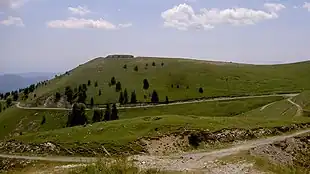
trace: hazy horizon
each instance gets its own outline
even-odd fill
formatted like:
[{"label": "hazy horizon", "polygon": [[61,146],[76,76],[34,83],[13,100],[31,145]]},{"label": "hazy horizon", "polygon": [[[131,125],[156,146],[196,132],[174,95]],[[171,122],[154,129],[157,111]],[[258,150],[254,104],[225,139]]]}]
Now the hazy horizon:
[{"label": "hazy horizon", "polygon": [[145,1],[140,0],[110,1],[93,0],[89,1],[77,0],[58,1],[44,0],[1,0],[0,5],[0,73],[51,72],[64,72],[97,57],[103,57],[109,54],[131,54],[137,56],[172,57],[176,58],[183,57],[204,60],[221,61],[254,64],[281,64],[310,60],[310,51],[308,47],[310,43],[310,2],[302,0],[268,0],[263,1],[251,0],[247,1],[241,0],[213,0],[207,1],[197,0]]}]

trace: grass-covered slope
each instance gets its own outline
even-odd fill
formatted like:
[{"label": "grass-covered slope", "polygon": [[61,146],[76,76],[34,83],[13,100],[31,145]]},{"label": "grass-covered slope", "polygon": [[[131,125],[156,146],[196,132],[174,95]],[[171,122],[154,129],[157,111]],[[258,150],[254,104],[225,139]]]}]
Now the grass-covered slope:
[{"label": "grass-covered slope", "polygon": [[[204,117],[227,116],[233,116],[253,109],[267,104],[276,101],[283,99],[282,97],[264,97],[258,98],[224,101],[217,101],[198,103],[193,104],[175,105],[166,106],[151,108],[133,108],[129,109],[119,110],[119,115],[120,119],[128,119],[140,117],[150,116],[167,115],[200,116]],[[19,135],[20,133],[25,134],[33,132],[53,130],[62,128],[66,126],[66,122],[68,118],[68,111],[44,110],[25,110],[17,108],[10,108],[0,114],[0,139],[11,136]],[[90,122],[94,111],[87,111],[86,114]],[[45,117],[45,121],[46,122],[42,123],[43,117]]]},{"label": "grass-covered slope", "polygon": [[[115,86],[110,87],[108,84],[114,75],[116,81],[120,81],[123,89],[127,88],[129,94],[135,90],[139,101],[145,101],[144,95],[148,97],[146,101],[150,101],[149,97],[154,89],[158,92],[161,101],[165,101],[165,97],[168,96],[170,100],[179,100],[209,96],[217,96],[238,95],[283,92],[299,91],[310,88],[308,79],[310,72],[310,62],[303,62],[291,64],[277,65],[252,65],[228,63],[212,62],[196,60],[169,58],[139,58],[127,59],[97,58],[72,70],[69,74],[52,80],[45,86],[39,87],[35,92],[36,96],[36,100],[44,100],[50,95],[54,95],[56,91],[64,92],[65,86],[71,86],[73,89],[81,84],[87,84],[88,80],[91,80],[91,86],[88,86],[87,97],[88,102],[93,96],[96,104],[102,104],[108,102],[118,102],[119,93],[115,91]],[[143,90],[143,79],[147,79],[151,87],[147,91]],[[201,86],[204,90],[203,95],[197,91]],[[133,70],[136,65],[138,67],[138,71]],[[98,83],[98,87],[94,86],[96,80]],[[102,95],[98,95],[100,88]],[[154,61],[155,66],[151,66]],[[127,66],[126,70],[123,65]],[[32,99],[31,95],[29,101]]]},{"label": "grass-covered slope", "polygon": [[223,129],[238,128],[249,129],[263,127],[268,127],[283,126],[298,123],[310,123],[310,117],[299,116],[295,118],[295,114],[298,108],[286,100],[282,100],[274,103],[263,109],[259,108],[234,117],[211,117],[189,116],[171,115],[139,117],[108,122],[96,123],[85,127],[80,126],[35,133],[16,137],[17,140],[28,142],[42,143],[47,141],[60,143],[66,146],[76,146],[76,142],[83,143],[103,143],[107,149],[115,151],[120,151],[128,148],[131,143],[142,137],[151,137],[184,130],[204,130],[215,131]]}]

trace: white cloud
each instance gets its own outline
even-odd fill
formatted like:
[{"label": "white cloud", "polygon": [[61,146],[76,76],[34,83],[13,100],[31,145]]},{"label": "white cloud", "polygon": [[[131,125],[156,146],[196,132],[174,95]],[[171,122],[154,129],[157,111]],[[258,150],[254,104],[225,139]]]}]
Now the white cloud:
[{"label": "white cloud", "polygon": [[14,25],[20,27],[24,27],[24,24],[22,19],[18,17],[15,17],[9,16],[8,19],[1,21],[0,20],[0,24],[8,26]]},{"label": "white cloud", "polygon": [[17,9],[24,5],[28,0],[0,0],[0,9],[6,9],[8,8],[13,9]]},{"label": "white cloud", "polygon": [[303,6],[303,8],[307,9],[310,13],[310,3],[309,2],[305,2]]},{"label": "white cloud", "polygon": [[55,20],[47,22],[47,26],[50,28],[61,28],[76,29],[87,28],[100,29],[113,30],[121,28],[129,27],[133,24],[120,24],[116,25],[112,23],[101,18],[98,20],[79,18],[78,18],[71,17],[65,20]]},{"label": "white cloud", "polygon": [[92,12],[85,6],[77,6],[79,7],[74,8],[76,7],[68,7],[68,9],[72,14],[77,15],[83,16]]},{"label": "white cloud", "polygon": [[[273,19],[278,18],[278,15],[274,12],[269,13],[264,11],[244,8],[235,8],[220,10],[215,8],[213,9],[200,9],[200,13],[196,13],[190,5],[185,4],[181,4],[161,13],[161,15],[164,20],[164,26],[169,27],[176,28],[180,30],[197,29],[211,29],[215,27],[215,25],[225,24],[236,25],[252,25],[265,20]],[[279,11],[280,7],[275,8]]]},{"label": "white cloud", "polygon": [[132,26],[132,23],[128,23],[124,24],[120,24],[118,25],[120,29],[121,28],[127,28]]},{"label": "white cloud", "polygon": [[273,12],[277,12],[282,10],[286,8],[283,4],[273,3],[265,3],[264,6],[268,11]]}]

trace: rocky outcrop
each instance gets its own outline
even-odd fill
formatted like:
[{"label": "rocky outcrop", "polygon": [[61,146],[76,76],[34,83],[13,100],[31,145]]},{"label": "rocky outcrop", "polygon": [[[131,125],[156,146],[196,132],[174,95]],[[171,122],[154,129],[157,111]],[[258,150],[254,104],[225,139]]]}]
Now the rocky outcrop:
[{"label": "rocky outcrop", "polygon": [[274,164],[279,165],[289,166],[297,168],[309,169],[309,173],[310,171],[310,133],[296,137],[287,139],[283,141],[276,142],[272,144],[267,145],[259,146],[250,150],[251,155],[266,158],[271,162]]}]

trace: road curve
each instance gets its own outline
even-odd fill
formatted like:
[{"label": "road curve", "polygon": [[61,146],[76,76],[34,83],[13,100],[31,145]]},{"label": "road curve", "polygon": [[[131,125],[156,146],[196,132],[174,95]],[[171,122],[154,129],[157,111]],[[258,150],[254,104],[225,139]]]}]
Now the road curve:
[{"label": "road curve", "polygon": [[[288,94],[278,94],[260,95],[249,96],[233,97],[221,97],[210,99],[193,100],[191,101],[177,102],[165,104],[161,104],[151,105],[153,104],[148,105],[136,106],[118,107],[119,111],[121,109],[140,108],[149,108],[167,106],[176,105],[189,104],[206,102],[219,101],[235,100],[242,99],[256,98],[273,97],[279,96],[286,97],[293,97],[298,95],[300,93],[290,93]],[[62,110],[69,111],[72,109],[68,108],[53,108],[35,107],[25,107],[20,105],[20,102],[18,102],[17,104],[16,102],[16,107],[20,109],[31,110]],[[87,108],[86,110],[92,110]],[[101,109],[106,109],[104,108],[98,108]]]},{"label": "road curve", "polygon": [[[235,146],[219,150],[215,150],[210,152],[189,153],[185,153],[180,155],[164,156],[137,155],[129,157],[129,159],[133,159],[139,167],[144,168],[156,168],[166,170],[176,170],[178,171],[188,169],[193,169],[202,168],[205,162],[211,161],[227,156],[235,154],[241,151],[248,150],[255,147],[262,145],[270,144],[278,141],[282,141],[286,139],[310,132],[310,129],[307,129],[287,135],[283,135],[254,140],[250,141],[246,141]],[[17,159],[28,160],[47,161],[58,162],[65,162],[88,163],[92,163],[97,161],[99,159],[96,157],[80,157],[58,156],[47,156],[43,157],[35,156],[27,156],[8,154],[0,154],[1,158]]]},{"label": "road curve", "polygon": [[295,117],[298,116],[302,116],[303,112],[303,108],[298,104],[291,100],[291,98],[288,98],[287,101],[288,101],[292,104],[297,107],[297,111],[296,112]]}]

